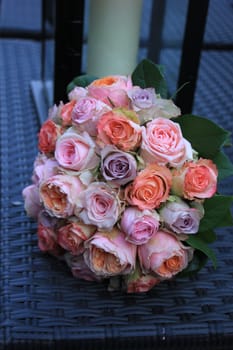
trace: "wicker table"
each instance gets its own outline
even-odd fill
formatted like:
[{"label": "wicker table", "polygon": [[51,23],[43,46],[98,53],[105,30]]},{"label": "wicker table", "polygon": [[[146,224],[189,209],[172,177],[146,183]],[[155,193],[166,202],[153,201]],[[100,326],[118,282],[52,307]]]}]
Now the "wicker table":
[{"label": "wicker table", "polygon": [[[233,335],[233,239],[232,230],[225,229],[218,232],[218,239],[214,247],[218,260],[218,267],[216,271],[208,264],[195,278],[180,279],[159,285],[148,293],[137,295],[125,295],[119,292],[108,293],[105,285],[82,281],[73,278],[63,263],[41,253],[37,246],[36,225],[25,216],[21,194],[22,188],[29,184],[32,170],[32,163],[37,152],[37,135],[39,124],[30,94],[29,84],[30,80],[39,78],[40,45],[35,42],[0,40],[0,67],[1,75],[0,84],[1,162],[1,233],[0,242],[1,248],[0,277],[0,348],[16,350],[21,349],[102,349],[185,349],[232,349]],[[228,192],[228,186],[225,182],[222,187],[224,192]],[[226,119],[224,123],[228,124],[229,114],[223,113]]]}]

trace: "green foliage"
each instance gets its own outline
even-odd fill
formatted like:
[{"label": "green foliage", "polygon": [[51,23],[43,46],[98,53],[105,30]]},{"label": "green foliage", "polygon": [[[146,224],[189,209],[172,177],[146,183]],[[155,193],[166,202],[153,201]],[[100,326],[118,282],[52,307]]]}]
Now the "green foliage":
[{"label": "green foliage", "polygon": [[192,115],[184,115],[172,120],[180,124],[182,131],[183,136],[191,143],[193,148],[198,152],[201,157],[213,159],[219,152],[221,148],[224,144],[229,138],[230,133],[219,126],[210,120],[203,117]]},{"label": "green foliage", "polygon": [[133,84],[141,87],[142,88],[147,88],[151,87],[155,88],[156,94],[161,94],[159,95],[163,98],[167,98],[167,86],[163,73],[163,69],[161,66],[154,64],[152,61],[145,59],[144,60],[140,62],[132,74],[132,78]]}]

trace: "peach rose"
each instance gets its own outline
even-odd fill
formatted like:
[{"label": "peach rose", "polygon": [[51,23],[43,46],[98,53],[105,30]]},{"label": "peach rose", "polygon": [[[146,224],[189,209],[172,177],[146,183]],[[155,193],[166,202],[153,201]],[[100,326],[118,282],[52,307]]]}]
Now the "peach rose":
[{"label": "peach rose", "polygon": [[41,184],[39,192],[40,192],[40,198],[47,212],[56,217],[60,218],[64,218],[73,215],[76,201],[79,194],[83,189],[83,186],[81,182],[78,177],[66,175],[56,175],[49,178]]},{"label": "peach rose", "polygon": [[147,243],[138,247],[138,254],[141,267],[144,273],[150,273],[155,274],[162,278],[170,278],[172,277],[187,267],[189,262],[192,258],[193,254],[193,248],[184,246],[174,235],[167,232],[161,230],[154,235]]},{"label": "peach rose", "polygon": [[193,161],[185,163],[183,167],[179,169],[173,171],[172,188],[173,193],[188,199],[192,200],[196,198],[199,199],[203,199],[212,197],[216,193],[217,185],[217,181],[218,171],[216,165],[212,161],[212,160],[200,158],[199,160],[195,162]]},{"label": "peach rose", "polygon": [[176,123],[168,119],[164,118],[156,118],[150,122],[144,127],[142,129],[142,134],[141,157],[148,163],[156,163],[160,165],[169,165],[173,167],[177,167],[181,166],[187,160],[193,159],[192,149],[191,145],[187,140],[183,138],[180,126]]},{"label": "peach rose", "polygon": [[137,206],[141,210],[158,208],[162,202],[165,202],[168,197],[169,193],[171,187],[172,175],[169,169],[165,167],[154,164],[149,164],[145,169],[141,171],[131,184],[128,185],[125,190],[125,198],[129,204]]},{"label": "peach rose", "polygon": [[97,126],[97,130],[98,134],[97,137],[97,141],[100,145],[104,147],[105,145],[110,144],[114,145],[123,151],[129,151],[136,150],[140,146],[141,142],[141,127],[136,123],[129,119],[125,114],[118,110],[113,110],[106,113],[101,116],[98,122]]},{"label": "peach rose", "polygon": [[60,136],[61,132],[61,127],[53,122],[52,120],[47,120],[42,126],[39,133],[38,138],[39,139],[38,146],[39,150],[43,153],[50,153],[54,151],[57,138]]},{"label": "peach rose", "polygon": [[160,279],[150,274],[143,274],[140,268],[140,266],[136,266],[136,269],[129,275],[125,276],[124,282],[125,282],[127,293],[131,293],[146,292],[150,290],[156,285],[160,283]]},{"label": "peach rose", "polygon": [[100,79],[94,80],[88,87],[88,93],[90,96],[102,101],[111,107],[128,107],[130,101],[127,94],[127,90],[132,87],[132,83],[130,78],[123,76],[116,75],[114,76],[107,76]]},{"label": "peach rose", "polygon": [[91,237],[96,230],[96,227],[91,225],[86,225],[80,222],[72,222],[63,226],[58,229],[58,244],[73,255],[77,255],[82,254],[84,249],[83,246],[84,241]]},{"label": "peach rose", "polygon": [[63,105],[60,110],[60,117],[62,120],[62,125],[65,126],[71,126],[72,124],[72,115],[73,109],[77,101],[75,100],[71,100],[71,101]]},{"label": "peach rose", "polygon": [[98,276],[106,277],[115,276],[121,274],[127,274],[134,270],[136,259],[136,246],[127,242],[124,237],[124,235],[119,229],[115,228],[108,232],[97,232],[83,245],[87,248],[84,253],[84,258],[86,263],[93,272]]}]

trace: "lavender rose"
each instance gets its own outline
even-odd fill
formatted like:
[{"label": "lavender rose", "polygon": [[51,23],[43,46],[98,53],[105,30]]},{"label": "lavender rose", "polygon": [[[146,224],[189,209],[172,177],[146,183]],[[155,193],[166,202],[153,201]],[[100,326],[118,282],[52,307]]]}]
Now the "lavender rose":
[{"label": "lavender rose", "polygon": [[161,220],[163,220],[166,226],[173,231],[177,233],[188,234],[194,234],[198,232],[200,220],[203,215],[203,209],[202,211],[196,208],[190,208],[188,204],[180,199],[178,199],[174,202],[167,202],[166,204],[160,211]]},{"label": "lavender rose", "polygon": [[104,178],[108,181],[119,186],[124,185],[132,180],[136,177],[137,171],[137,164],[135,158],[130,154],[122,151],[111,145],[108,145],[103,148],[101,152],[101,171]]},{"label": "lavender rose", "polygon": [[86,263],[93,272],[98,276],[106,277],[115,276],[121,274],[129,274],[134,270],[136,258],[136,246],[125,241],[124,234],[118,229],[114,228],[114,229],[108,232],[96,232],[89,240],[84,243],[86,249],[84,253],[84,258]]},{"label": "lavender rose", "polygon": [[99,228],[107,230],[112,229],[118,219],[120,212],[120,204],[116,192],[104,182],[93,182],[87,189],[80,193],[76,203],[76,215],[86,224],[96,225]]},{"label": "lavender rose", "polygon": [[156,96],[154,88],[145,88],[145,89],[135,86],[127,92],[128,95],[131,100],[133,108],[137,111],[141,109],[146,109],[150,108],[154,105],[156,100]]},{"label": "lavender rose", "polygon": [[28,186],[23,189],[22,193],[24,200],[24,207],[26,212],[28,216],[36,219],[38,216],[38,215],[42,208],[42,205],[40,201],[39,192],[38,186],[37,186],[33,184]]},{"label": "lavender rose", "polygon": [[141,211],[134,207],[128,207],[124,212],[121,219],[121,228],[123,232],[124,232],[126,236],[126,240],[132,243],[137,245],[144,244],[158,231],[159,225],[159,216],[156,211],[145,210]]}]

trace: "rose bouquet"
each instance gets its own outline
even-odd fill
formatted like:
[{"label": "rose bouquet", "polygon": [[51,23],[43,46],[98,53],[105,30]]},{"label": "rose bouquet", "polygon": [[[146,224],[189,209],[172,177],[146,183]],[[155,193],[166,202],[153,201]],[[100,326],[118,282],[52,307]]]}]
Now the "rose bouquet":
[{"label": "rose bouquet", "polygon": [[75,277],[99,281],[110,278],[110,285],[114,286],[114,280],[118,280],[127,292],[145,292],[160,282],[181,274],[185,275],[196,272],[202,267],[209,257],[216,266],[216,258],[209,244],[215,240],[214,228],[233,224],[230,209],[232,197],[220,195],[217,191],[217,180],[233,173],[232,163],[223,152],[223,146],[229,142],[229,133],[208,119],[191,115],[181,116],[180,110],[167,95],[166,84],[160,67],[145,59],[140,63],[131,76],[110,76],[99,79],[84,75],[76,78],[68,85],[69,102],[61,103],[50,110],[48,118],[41,127],[38,137],[39,154],[35,159],[31,185],[27,186],[23,191],[26,213],[38,222],[38,244],[40,249],[62,259],[67,263]]}]

